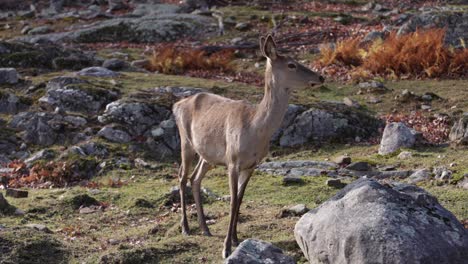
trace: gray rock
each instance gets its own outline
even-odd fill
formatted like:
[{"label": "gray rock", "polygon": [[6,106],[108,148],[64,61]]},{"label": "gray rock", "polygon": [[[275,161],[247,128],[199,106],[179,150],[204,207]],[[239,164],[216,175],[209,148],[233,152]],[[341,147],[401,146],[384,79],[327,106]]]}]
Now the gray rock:
[{"label": "gray rock", "polygon": [[403,147],[411,148],[415,144],[416,140],[415,132],[414,132],[404,124],[400,122],[393,122],[387,124],[384,131],[380,145],[379,152],[380,155],[385,155],[393,153],[399,149]]},{"label": "gray rock", "polygon": [[[0,65],[9,67],[24,68],[58,69],[59,70],[68,69],[75,70],[80,69],[98,64],[100,60],[96,57],[78,50],[67,48],[47,41],[45,42],[40,42],[38,38],[38,42],[34,45],[28,43],[16,42],[12,41],[4,42],[0,41]],[[34,36],[27,36],[30,37],[41,38]]]},{"label": "gray rock", "polygon": [[291,207],[285,208],[282,209],[278,215],[279,218],[283,218],[293,216],[301,216],[308,212],[309,210],[305,204],[298,204],[296,205]]},{"label": "gray rock", "polygon": [[4,197],[2,193],[0,193],[0,215],[8,215],[15,214],[16,208],[8,203],[8,202]]},{"label": "gray rock", "polygon": [[47,160],[51,159],[55,157],[55,151],[48,149],[45,149],[38,151],[33,154],[28,158],[24,161],[28,166],[30,166],[34,163],[39,160]]},{"label": "gray rock", "polygon": [[287,147],[291,147],[301,145],[311,141],[316,142],[330,141],[331,140],[338,141],[353,140],[357,137],[364,139],[368,138],[373,135],[376,135],[381,123],[380,121],[364,112],[340,103],[326,102],[322,102],[314,107],[300,114],[294,119],[293,123],[282,132],[279,142],[280,146]]},{"label": "gray rock", "polygon": [[346,98],[343,98],[343,103],[348,106],[350,107],[359,108],[361,107],[359,103],[355,100],[352,99],[348,97],[344,97]]},{"label": "gray rock", "polygon": [[360,179],[351,184],[317,208],[304,215],[297,223],[294,231],[297,242],[310,263],[424,263],[428,264],[437,263],[465,263],[468,258],[468,232],[454,215],[441,206],[434,197],[423,190],[414,186],[403,184],[397,184],[392,187],[382,185],[375,181],[367,179]]},{"label": "gray rock", "polygon": [[133,67],[140,68],[146,68],[150,63],[151,62],[147,59],[143,59],[139,60],[135,60],[131,62],[131,66]]},{"label": "gray rock", "polygon": [[432,11],[424,12],[415,15],[411,18],[398,29],[398,34],[403,34],[416,31],[416,29],[442,28],[446,28],[445,42],[456,47],[462,47],[461,38],[466,44],[468,41],[468,12],[451,11],[443,12],[435,10]]},{"label": "gray rock", "polygon": [[429,170],[425,169],[421,169],[416,171],[408,177],[408,182],[414,184],[422,181],[426,181],[430,179],[431,173]]},{"label": "gray rock", "polygon": [[372,167],[366,162],[356,162],[349,164],[346,168],[346,169],[356,171],[371,171],[372,169]]},{"label": "gray rock", "polygon": [[131,136],[126,132],[122,130],[116,128],[112,126],[104,126],[98,133],[98,135],[109,140],[113,142],[122,143],[127,143],[131,141]]},{"label": "gray rock", "polygon": [[413,154],[411,152],[407,151],[403,151],[397,156],[398,158],[399,159],[404,160],[409,159],[413,157]]},{"label": "gray rock", "polygon": [[0,68],[0,84],[14,84],[18,83],[18,74],[15,68]]},{"label": "gray rock", "polygon": [[80,129],[86,124],[86,120],[84,118],[77,116],[66,116],[59,114],[44,112],[21,112],[13,117],[9,124],[10,127],[19,131],[23,131],[22,138],[25,142],[44,146],[48,146],[55,143],[62,144],[72,141],[72,140]]},{"label": "gray rock", "polygon": [[164,4],[153,4],[147,3],[149,4],[140,4],[136,5],[136,6],[132,12],[132,16],[141,17],[145,16],[150,17],[154,17],[158,15],[169,14],[174,14],[179,12],[180,11],[180,7],[176,5]]},{"label": "gray rock", "polygon": [[84,143],[79,145],[79,146],[87,156],[93,156],[102,157],[107,157],[109,153],[109,151],[105,145],[95,142],[86,142]]},{"label": "gray rock", "polygon": [[468,145],[468,113],[465,113],[453,126],[451,129],[449,136],[449,140],[454,143],[457,144],[464,145]]},{"label": "gray rock", "polygon": [[460,188],[467,189],[468,191],[468,174],[465,174],[462,180],[460,180],[457,184],[458,187]]},{"label": "gray rock", "polygon": [[292,104],[291,103],[288,107],[284,117],[281,125],[279,129],[272,135],[271,142],[278,142],[285,129],[292,124],[297,116],[305,110],[305,107]]},{"label": "gray rock", "polygon": [[259,240],[253,239],[247,239],[241,243],[231,255],[225,260],[225,264],[273,264],[271,263],[280,264],[292,264],[296,263],[291,257],[284,255],[281,249],[275,246],[270,243]]},{"label": "gray rock", "polygon": [[5,93],[1,91],[0,92],[0,113],[16,114],[17,113],[24,110],[28,109],[30,104],[30,100],[24,99],[26,98],[19,97],[12,93]]},{"label": "gray rock", "polygon": [[433,171],[434,177],[437,180],[443,181],[447,181],[451,179],[453,172],[445,167],[441,166],[442,167],[434,167]]},{"label": "gray rock", "polygon": [[298,178],[302,176],[321,176],[326,175],[333,176],[337,176],[335,171],[339,165],[331,162],[309,161],[298,161],[274,162],[269,162],[260,164],[257,169],[262,172],[294,178]]},{"label": "gray rock", "polygon": [[52,32],[52,28],[49,26],[39,26],[41,27],[37,27],[30,30],[28,32],[29,35],[33,35],[46,34]]},{"label": "gray rock", "polygon": [[58,108],[61,110],[94,114],[98,113],[108,103],[118,98],[118,92],[114,90],[97,87],[91,85],[87,82],[77,78],[69,77],[56,77],[48,82],[46,89],[47,89],[46,94],[38,100],[38,101],[43,108],[51,110]]},{"label": "gray rock", "polygon": [[201,92],[209,92],[204,89],[200,88],[188,87],[173,87],[167,86],[169,87],[157,87],[150,90],[155,93],[166,94],[170,94],[178,98],[183,98],[188,97]]},{"label": "gray rock", "polygon": [[250,29],[251,28],[251,24],[249,23],[243,22],[239,22],[241,23],[237,23],[235,26],[235,30],[236,29],[240,31],[245,31]]},{"label": "gray rock", "polygon": [[347,185],[343,183],[342,183],[340,179],[329,179],[326,181],[326,185],[330,187],[338,188],[342,188]]},{"label": "gray rock", "polygon": [[383,32],[375,31],[371,31],[366,35],[362,41],[363,42],[371,42],[376,40],[377,39],[384,39],[385,35]]},{"label": "gray rock", "polygon": [[76,42],[85,43],[126,41],[140,43],[153,43],[169,41],[174,41],[186,37],[195,37],[205,35],[211,31],[211,24],[213,20],[209,17],[190,14],[172,14],[160,14],[153,16],[146,16],[139,18],[119,18],[109,19],[97,22],[86,28],[68,32],[55,33],[40,35],[21,37],[16,38],[17,41],[36,43],[40,41],[61,42]]},{"label": "gray rock", "polygon": [[36,229],[34,230],[40,231],[46,233],[53,233],[49,228],[42,224],[26,224],[25,226],[29,228]]},{"label": "gray rock", "polygon": [[388,92],[389,90],[390,89],[386,88],[384,84],[380,82],[376,81],[372,81],[368,82],[362,82],[358,84],[359,88],[359,93],[374,93],[379,94]]},{"label": "gray rock", "polygon": [[108,0],[108,11],[114,11],[121,10],[129,8],[125,1],[121,0]]},{"label": "gray rock", "polygon": [[333,159],[333,163],[334,162],[339,165],[347,165],[351,163],[352,161],[351,157],[343,155],[342,155],[340,156],[339,156]]},{"label": "gray rock", "polygon": [[114,59],[111,59],[105,60],[102,66],[103,67],[113,71],[118,71],[126,69],[130,67],[130,65],[125,61],[118,59],[112,58]]},{"label": "gray rock", "polygon": [[0,154],[0,168],[2,168],[2,167],[12,161],[6,156],[2,154]]},{"label": "gray rock", "polygon": [[102,77],[115,77],[119,76],[119,73],[113,71],[103,67],[87,67],[89,68],[85,68],[76,73],[79,76],[83,76]]},{"label": "gray rock", "polygon": [[98,117],[99,121],[104,124],[115,123],[124,126],[133,136],[140,136],[145,134],[149,129],[155,125],[159,125],[161,121],[166,120],[170,115],[170,111],[162,107],[160,107],[151,103],[141,102],[130,102],[123,100],[118,100],[107,105],[104,114]]}]

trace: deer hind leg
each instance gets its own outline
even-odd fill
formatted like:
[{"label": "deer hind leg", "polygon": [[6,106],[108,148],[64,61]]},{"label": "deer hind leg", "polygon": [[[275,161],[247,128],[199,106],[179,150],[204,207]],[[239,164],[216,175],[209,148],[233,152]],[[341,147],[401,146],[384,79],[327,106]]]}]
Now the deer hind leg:
[{"label": "deer hind leg", "polygon": [[232,233],[232,242],[234,246],[238,246],[239,242],[237,234],[237,227],[239,218],[239,214],[240,208],[245,191],[247,185],[251,177],[253,170],[254,169],[248,169],[240,172],[239,178],[238,181],[238,187],[237,204],[236,213]]},{"label": "deer hind leg", "polygon": [[238,167],[229,164],[228,168],[230,193],[230,219],[228,231],[224,243],[223,258],[227,258],[231,253],[232,234],[237,206],[238,183],[239,171]]},{"label": "deer hind leg", "polygon": [[[181,221],[182,235],[189,235],[189,229],[188,220],[186,212],[186,198],[185,196],[188,177],[189,170],[191,166],[193,160],[195,156],[195,153],[189,144],[184,144],[183,142],[181,153],[181,165],[179,169],[179,176],[178,174],[179,182],[179,190],[181,203],[182,215]],[[195,172],[197,169],[195,167]]]},{"label": "deer hind leg", "polygon": [[212,236],[206,223],[206,219],[204,214],[202,201],[201,196],[201,182],[203,178],[210,169],[210,165],[204,160],[200,157],[199,167],[195,175],[195,171],[191,179],[191,183],[193,195],[196,205],[197,214],[200,228],[205,236]]}]

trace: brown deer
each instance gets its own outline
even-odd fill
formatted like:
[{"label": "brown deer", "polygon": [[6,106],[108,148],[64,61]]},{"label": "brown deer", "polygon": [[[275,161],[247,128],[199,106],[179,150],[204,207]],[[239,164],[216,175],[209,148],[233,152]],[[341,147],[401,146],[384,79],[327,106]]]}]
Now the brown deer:
[{"label": "brown deer", "polygon": [[289,96],[292,90],[302,88],[314,86],[324,82],[324,78],[291,58],[277,53],[276,45],[271,35],[260,38],[260,50],[267,59],[265,77],[264,97],[258,105],[254,105],[242,100],[233,100],[218,95],[206,93],[199,93],[178,102],[174,105],[173,110],[180,135],[181,145],[181,165],[179,170],[180,192],[182,212],[181,226],[183,234],[188,235],[189,229],[186,212],[185,192],[191,163],[198,153],[199,159],[190,179],[200,227],[204,235],[211,236],[210,232],[205,220],[200,193],[201,182],[206,173],[215,165],[222,165],[227,167],[229,179],[230,197],[230,219],[228,231],[224,243],[223,258],[229,257],[231,250],[231,243],[238,244],[237,231],[237,225],[239,210],[245,189],[254,169],[267,154],[271,136],[280,126],[288,106]]}]

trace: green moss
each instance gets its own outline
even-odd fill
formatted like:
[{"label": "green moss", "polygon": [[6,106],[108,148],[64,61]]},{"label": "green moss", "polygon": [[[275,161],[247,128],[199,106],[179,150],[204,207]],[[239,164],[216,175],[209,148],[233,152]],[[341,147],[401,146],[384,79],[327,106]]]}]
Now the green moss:
[{"label": "green moss", "polygon": [[49,263],[53,264],[57,263],[68,263],[70,256],[70,254],[64,245],[52,236],[39,231],[36,231],[32,229],[21,228],[19,229],[10,229],[2,230],[0,238],[0,250],[2,262],[6,264],[21,263],[25,264],[42,263]]}]

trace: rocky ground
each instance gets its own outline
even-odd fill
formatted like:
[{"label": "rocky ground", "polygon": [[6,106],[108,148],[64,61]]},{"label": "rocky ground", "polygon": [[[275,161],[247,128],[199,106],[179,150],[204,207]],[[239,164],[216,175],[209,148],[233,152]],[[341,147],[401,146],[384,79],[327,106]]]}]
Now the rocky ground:
[{"label": "rocky ground", "polygon": [[[468,39],[468,6],[466,1],[252,1],[246,3],[223,1],[100,1],[4,1],[0,7],[0,189],[0,263],[219,263],[229,212],[228,183],[224,168],[217,168],[209,172],[203,183],[205,209],[213,237],[202,237],[199,233],[193,200],[189,210],[193,236],[181,236],[177,174],[180,148],[177,129],[171,111],[172,103],[198,92],[208,92],[258,103],[262,95],[264,59],[258,52],[257,39],[261,35],[274,31],[280,49],[323,74],[327,81],[318,88],[294,92],[283,124],[271,140],[271,150],[264,163],[258,166],[247,189],[240,215],[239,236],[243,242],[227,263],[269,258],[281,263],[316,261],[342,263],[342,255],[324,255],[326,240],[307,241],[311,235],[333,239],[336,231],[346,237],[346,257],[358,263],[367,262],[356,253],[366,249],[369,255],[387,258],[371,237],[377,237],[406,252],[416,251],[406,239],[392,240],[390,234],[399,233],[401,221],[408,223],[400,235],[421,242],[420,255],[393,256],[395,264],[424,258],[426,253],[433,256],[435,263],[462,263],[468,242],[468,139],[468,72],[434,79],[421,76],[377,76],[364,80],[351,78],[344,67],[321,67],[316,62],[324,48],[349,37],[361,36],[363,42],[386,37],[389,30],[404,34],[420,28],[445,27],[446,31],[444,42],[450,49],[465,50]],[[202,61],[194,66],[180,58],[170,58],[168,50],[186,50],[185,56]],[[450,256],[431,254],[433,245],[450,252]],[[377,226],[382,233],[374,234],[364,231]],[[355,209],[333,213],[336,206]],[[310,223],[323,228],[308,228]]]}]

